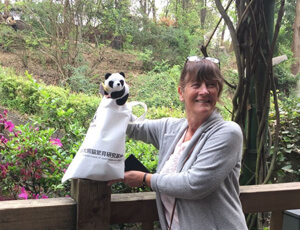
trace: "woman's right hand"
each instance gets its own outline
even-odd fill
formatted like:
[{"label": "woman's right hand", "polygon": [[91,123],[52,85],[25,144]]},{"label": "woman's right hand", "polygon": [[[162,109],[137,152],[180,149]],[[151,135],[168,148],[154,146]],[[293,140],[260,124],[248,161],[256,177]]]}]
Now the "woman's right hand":
[{"label": "woman's right hand", "polygon": [[[120,179],[114,180],[108,182],[108,186],[110,186],[115,183],[118,182],[123,182],[129,186],[132,187],[141,187],[143,184],[143,179],[145,175],[145,173],[140,171],[126,171],[124,175],[124,179]],[[151,185],[151,180],[152,174],[147,174],[145,180],[146,178],[146,184],[149,188]]]}]

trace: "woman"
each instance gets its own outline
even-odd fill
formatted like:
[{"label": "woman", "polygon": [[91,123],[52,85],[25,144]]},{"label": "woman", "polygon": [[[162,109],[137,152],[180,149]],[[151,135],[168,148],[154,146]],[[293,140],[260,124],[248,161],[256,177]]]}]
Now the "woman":
[{"label": "woman", "polygon": [[218,59],[189,57],[186,62],[182,71],[178,90],[180,101],[184,102],[186,113],[186,119],[168,118],[157,120],[147,120],[142,123],[128,125],[127,135],[131,138],[153,144],[159,151],[159,157],[157,170],[156,174],[147,174],[137,171],[126,172],[123,182],[132,187],[137,187],[144,184],[152,188],[157,194],[157,206],[162,229],[168,229],[170,225],[172,230],[178,229],[187,230],[236,230],[242,230],[247,229],[239,198],[239,176],[241,164],[242,144],[243,140],[241,129],[236,123],[224,120],[217,112],[215,108],[223,88],[223,79],[217,65],[213,61]]}]

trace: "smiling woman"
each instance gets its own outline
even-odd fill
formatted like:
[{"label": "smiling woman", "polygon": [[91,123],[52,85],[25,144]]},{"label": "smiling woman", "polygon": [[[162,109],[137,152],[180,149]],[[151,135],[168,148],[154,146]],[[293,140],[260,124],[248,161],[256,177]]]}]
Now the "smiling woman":
[{"label": "smiling woman", "polygon": [[187,133],[188,141],[193,135],[198,128],[212,113],[215,109],[216,104],[221,94],[223,87],[223,79],[220,72],[219,68],[215,64],[215,62],[213,62],[208,59],[198,59],[190,61],[190,59],[188,59],[181,74],[180,83],[178,90],[180,100],[185,103],[185,108],[189,125],[189,129]]},{"label": "smiling woman", "polygon": [[[180,100],[185,104],[186,118],[165,118],[158,120],[145,120],[144,122],[128,125],[127,135],[131,138],[153,144],[159,151],[159,157],[157,170],[154,174],[137,171],[126,171],[124,179],[120,180],[132,187],[136,187],[144,185],[151,187],[156,193],[157,206],[162,229],[179,229],[202,230],[224,229],[239,230],[246,230],[247,228],[239,197],[239,176],[241,164],[243,140],[241,129],[235,122],[225,121],[215,109],[216,104],[220,97],[223,87],[223,79],[217,62],[204,58],[193,58],[186,61],[182,70],[178,90]],[[110,184],[116,181],[111,181]]]}]

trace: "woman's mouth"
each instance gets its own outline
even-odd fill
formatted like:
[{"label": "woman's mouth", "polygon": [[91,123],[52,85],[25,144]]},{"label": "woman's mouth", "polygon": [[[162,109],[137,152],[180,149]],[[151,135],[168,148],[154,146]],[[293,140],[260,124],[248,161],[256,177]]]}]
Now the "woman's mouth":
[{"label": "woman's mouth", "polygon": [[199,100],[201,99],[197,100],[196,98],[195,102],[200,103],[210,103],[210,100],[206,99],[208,100]]}]

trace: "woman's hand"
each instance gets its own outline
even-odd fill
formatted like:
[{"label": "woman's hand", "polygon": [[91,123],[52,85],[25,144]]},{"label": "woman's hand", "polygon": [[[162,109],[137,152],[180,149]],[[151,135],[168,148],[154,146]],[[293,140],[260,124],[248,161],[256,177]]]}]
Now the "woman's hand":
[{"label": "woman's hand", "polygon": [[[143,180],[145,173],[140,171],[126,171],[124,175],[124,179],[120,179],[114,180],[108,182],[108,186],[110,186],[115,183],[118,182],[123,182],[129,186],[132,187],[141,187],[143,184]],[[147,186],[150,186],[150,182],[152,174],[147,174],[146,178],[146,182]]]}]

